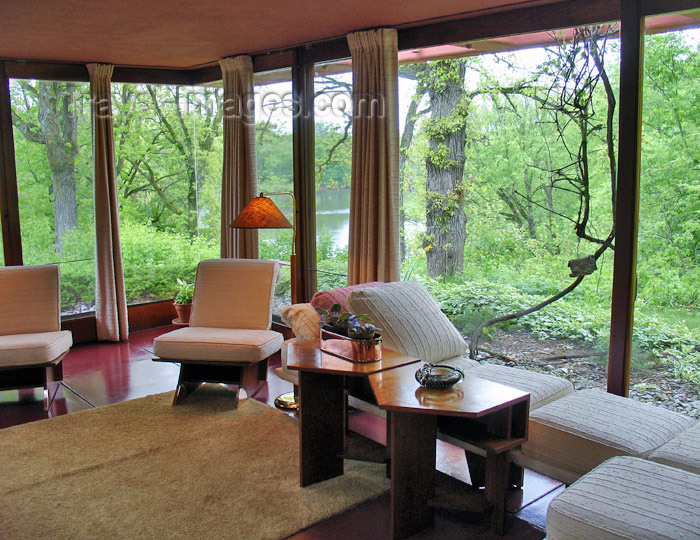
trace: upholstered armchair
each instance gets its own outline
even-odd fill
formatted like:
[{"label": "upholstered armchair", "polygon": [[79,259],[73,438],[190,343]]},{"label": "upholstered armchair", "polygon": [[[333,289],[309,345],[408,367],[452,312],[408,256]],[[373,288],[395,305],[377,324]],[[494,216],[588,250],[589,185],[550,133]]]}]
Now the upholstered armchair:
[{"label": "upholstered armchair", "polygon": [[4,309],[0,311],[0,389],[44,387],[44,410],[48,410],[51,401],[49,383],[60,381],[62,377],[62,360],[72,345],[72,335],[70,331],[61,331],[60,311],[59,270],[55,265],[40,266],[16,266],[0,268],[0,295],[3,299]]},{"label": "upholstered armchair", "polygon": [[214,259],[200,262],[196,274],[190,326],[160,336],[154,340],[154,360],[180,363],[180,373],[173,405],[177,404],[204,382],[224,383],[244,388],[250,397],[266,379],[268,357],[280,350],[283,340],[281,333],[270,330],[273,292],[279,276],[278,262],[243,259]]}]

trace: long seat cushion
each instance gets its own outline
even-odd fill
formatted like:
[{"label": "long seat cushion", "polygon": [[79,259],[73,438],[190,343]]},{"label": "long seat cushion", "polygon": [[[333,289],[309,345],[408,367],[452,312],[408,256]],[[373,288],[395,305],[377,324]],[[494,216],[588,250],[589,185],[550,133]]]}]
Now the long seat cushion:
[{"label": "long seat cushion", "polygon": [[275,368],[275,372],[279,377],[292,383],[298,386],[299,382],[299,372],[296,370],[292,370],[288,369],[287,364],[287,351],[288,345],[293,342],[297,339],[293,338],[284,342],[281,348],[281,367]]},{"label": "long seat cushion", "polygon": [[587,474],[552,500],[548,508],[546,520],[547,540],[609,540],[616,539],[639,540],[687,540],[700,538],[700,475],[637,458],[620,456],[610,459]]},{"label": "long seat cushion", "polygon": [[574,388],[571,382],[563,378],[512,367],[493,364],[481,364],[476,369],[469,371],[471,375],[530,393],[530,412],[553,401],[573,393]]},{"label": "long seat cushion", "polygon": [[700,475],[700,422],[696,422],[693,426],[678,435],[652,453],[648,458],[654,461],[686,470]]},{"label": "long seat cushion", "polygon": [[527,457],[572,474],[565,481],[578,478],[609,458],[619,455],[645,457],[693,424],[693,419],[672,411],[593,389],[579,391],[554,401],[533,411],[530,416],[528,441],[522,445],[522,453]]},{"label": "long seat cushion", "polygon": [[0,336],[0,368],[17,367],[48,364],[55,360],[72,347],[72,335],[70,331],[54,331],[52,332],[43,332]]},{"label": "long seat cushion", "polygon": [[154,354],[164,359],[230,363],[252,363],[261,361],[279,350],[284,340],[282,334],[269,330],[251,330],[197,327],[188,327],[164,334],[154,340]]}]

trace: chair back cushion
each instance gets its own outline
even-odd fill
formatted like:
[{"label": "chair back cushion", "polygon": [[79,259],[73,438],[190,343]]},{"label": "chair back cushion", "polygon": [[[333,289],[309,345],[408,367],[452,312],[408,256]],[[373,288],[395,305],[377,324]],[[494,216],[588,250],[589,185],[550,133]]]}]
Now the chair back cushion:
[{"label": "chair back cushion", "polygon": [[0,335],[4,335],[60,331],[59,269],[56,265],[43,265],[41,266],[22,266],[0,267],[0,295],[4,302],[4,309],[0,311]]},{"label": "chair back cushion", "polygon": [[386,283],[375,287],[359,289],[352,292],[348,299],[348,309],[355,314],[367,314],[382,331],[382,343],[388,348],[429,362],[433,362],[464,355],[467,345],[460,333],[449,320],[429,293],[420,283],[412,281]]},{"label": "chair back cushion", "polygon": [[190,322],[190,326],[219,328],[268,330],[271,325],[272,298],[279,274],[279,267],[276,261],[244,259],[213,259],[200,262],[197,270]]}]

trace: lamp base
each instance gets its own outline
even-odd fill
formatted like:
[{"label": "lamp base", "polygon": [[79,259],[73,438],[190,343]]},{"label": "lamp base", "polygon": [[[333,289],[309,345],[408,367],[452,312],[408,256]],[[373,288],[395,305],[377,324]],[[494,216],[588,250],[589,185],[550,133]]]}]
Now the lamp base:
[{"label": "lamp base", "polygon": [[288,392],[277,397],[274,402],[275,406],[282,409],[291,410],[297,410],[300,404],[295,398],[294,392]]}]

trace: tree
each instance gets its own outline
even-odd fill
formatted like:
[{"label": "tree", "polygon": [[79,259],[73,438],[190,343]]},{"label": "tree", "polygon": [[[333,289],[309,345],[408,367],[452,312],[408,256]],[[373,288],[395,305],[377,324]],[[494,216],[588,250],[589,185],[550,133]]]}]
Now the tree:
[{"label": "tree", "polygon": [[[197,192],[201,189],[210,169],[209,157],[221,132],[223,110],[220,103],[221,88],[188,88],[154,85],[121,85],[115,96],[115,130],[117,167],[123,199],[134,203],[133,217],[145,217],[157,227],[185,233],[192,239],[197,235],[198,223]],[[133,209],[126,207],[124,211],[128,213]]]},{"label": "tree", "polygon": [[426,156],[426,230],[424,242],[427,258],[427,270],[430,277],[451,277],[463,270],[466,233],[466,216],[464,211],[465,191],[463,182],[465,159],[466,129],[469,107],[472,97],[465,90],[466,59],[434,61],[421,64],[418,73],[419,80],[429,97],[431,117],[425,120],[423,128],[429,137],[429,151]]},{"label": "tree", "polygon": [[640,294],[654,303],[693,306],[700,302],[700,290],[697,285],[700,277],[700,140],[700,92],[697,81],[700,76],[700,46],[687,43],[679,32],[648,36],[645,58],[644,106],[642,148],[642,170],[640,204],[639,259],[638,265]]},{"label": "tree", "polygon": [[19,80],[16,88],[21,91],[22,96],[16,96],[13,100],[14,107],[12,113],[13,123],[27,140],[44,146],[51,173],[54,217],[55,246],[59,254],[63,249],[63,237],[78,224],[76,194],[76,160],[79,150],[77,137],[78,127],[78,117],[76,109],[76,85],[72,83],[37,81],[33,84],[29,81]]},{"label": "tree", "polygon": [[[497,323],[519,318],[539,310],[564,297],[581,284],[584,278],[597,270],[596,261],[610,248],[614,249],[617,178],[614,133],[615,94],[605,68],[604,57],[606,38],[617,30],[609,27],[588,27],[576,29],[574,40],[568,45],[562,44],[552,52],[552,59],[545,64],[543,73],[551,82],[546,92],[529,92],[530,96],[539,103],[542,109],[549,112],[557,129],[558,137],[568,156],[567,162],[550,171],[552,189],[567,195],[574,194],[578,201],[576,217],[559,215],[572,223],[577,238],[598,247],[590,256],[571,260],[569,264],[573,281],[565,288],[536,305],[522,310],[493,318],[480,324],[473,333],[470,343],[470,357],[475,359],[480,335],[484,328]],[[608,236],[599,236],[592,222],[592,196],[591,187],[593,175],[590,164],[591,141],[601,130],[605,135],[604,145],[606,152],[609,183],[611,224]],[[602,83],[605,97],[606,112],[603,124],[595,114],[595,91],[598,83]]]}]

